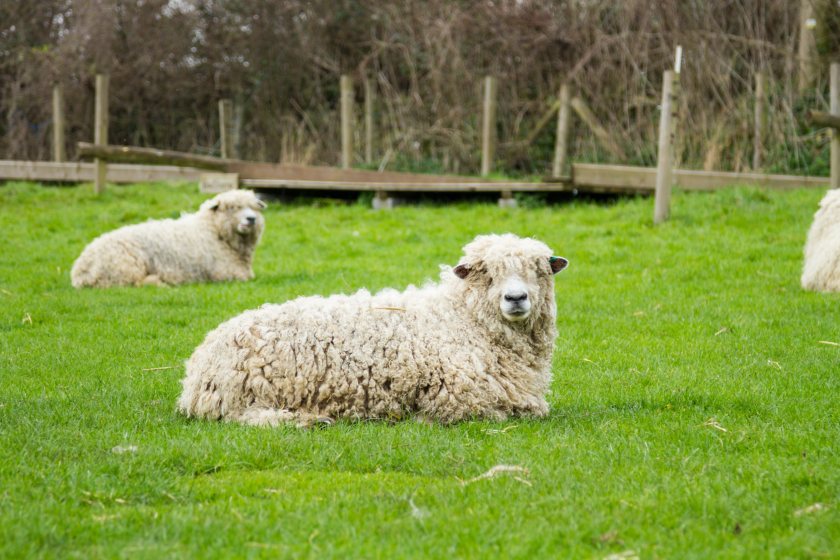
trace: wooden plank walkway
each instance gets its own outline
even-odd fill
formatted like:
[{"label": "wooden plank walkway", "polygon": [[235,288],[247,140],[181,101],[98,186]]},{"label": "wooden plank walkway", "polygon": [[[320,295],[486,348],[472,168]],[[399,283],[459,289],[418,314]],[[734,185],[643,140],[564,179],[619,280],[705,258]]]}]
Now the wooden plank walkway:
[{"label": "wooden plank walkway", "polygon": [[569,182],[473,182],[466,178],[458,182],[429,183],[409,182],[318,181],[310,180],[280,179],[247,179],[240,179],[240,185],[252,188],[269,189],[312,190],[373,191],[385,191],[390,193],[423,192],[500,192],[504,190],[516,192],[569,192],[574,190],[574,186]]},{"label": "wooden plank walkway", "polygon": [[[749,185],[781,190],[801,188],[828,188],[829,177],[818,177],[711,171],[701,171],[677,169],[674,173],[675,186],[683,190],[698,191],[708,191],[736,185]],[[645,194],[652,194],[655,188],[656,169],[645,167],[575,163],[572,167],[572,183],[580,190],[591,188],[615,188],[633,190]]]},{"label": "wooden plank walkway", "polygon": [[[0,180],[79,182],[93,182],[95,174],[95,163],[67,162],[62,163],[52,162],[0,160]],[[186,167],[122,164],[108,164],[107,169],[107,181],[114,183],[127,183],[169,181],[198,181],[202,172],[201,170]]]},{"label": "wooden plank walkway", "polygon": [[[545,179],[541,182],[493,181],[473,177],[428,175],[409,173],[348,170],[325,167],[293,166],[268,163],[230,161],[229,172],[239,173],[240,185],[252,188],[268,189],[406,192],[531,192],[581,192],[619,194],[652,194],[655,187],[656,168],[574,163],[571,177],[559,179]],[[828,188],[830,178],[786,175],[675,170],[675,186],[683,190],[708,191],[735,185],[754,185],[771,189]],[[94,163],[70,162],[66,163],[0,160],[0,180],[93,182],[95,171]],[[195,168],[166,165],[151,165],[108,163],[107,180],[113,183],[130,183],[156,181],[198,181],[204,171]]]}]

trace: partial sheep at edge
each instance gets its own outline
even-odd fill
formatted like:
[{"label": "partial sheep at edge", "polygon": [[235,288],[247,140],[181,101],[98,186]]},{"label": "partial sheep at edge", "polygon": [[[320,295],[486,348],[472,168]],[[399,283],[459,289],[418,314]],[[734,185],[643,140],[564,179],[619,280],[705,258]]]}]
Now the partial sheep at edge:
[{"label": "partial sheep at edge", "polygon": [[840,291],[840,190],[830,190],[821,201],[809,231],[804,251],[804,265],[800,283],[804,289],[821,292],[833,292]]}]

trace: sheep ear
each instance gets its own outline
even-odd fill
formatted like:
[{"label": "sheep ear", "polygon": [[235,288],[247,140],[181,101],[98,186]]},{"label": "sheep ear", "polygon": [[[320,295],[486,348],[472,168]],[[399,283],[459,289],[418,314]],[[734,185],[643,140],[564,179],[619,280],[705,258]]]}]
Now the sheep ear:
[{"label": "sheep ear", "polygon": [[260,210],[263,210],[267,208],[267,204],[263,201],[259,199],[257,199],[257,205]]},{"label": "sheep ear", "polygon": [[465,279],[468,275],[471,269],[465,264],[461,264],[453,268],[453,273],[461,279]]},{"label": "sheep ear", "polygon": [[568,260],[562,257],[553,256],[549,258],[549,263],[553,274],[555,274],[566,268],[569,264]]},{"label": "sheep ear", "polygon": [[217,211],[221,203],[216,199],[210,199],[203,202],[199,208],[212,211]]}]

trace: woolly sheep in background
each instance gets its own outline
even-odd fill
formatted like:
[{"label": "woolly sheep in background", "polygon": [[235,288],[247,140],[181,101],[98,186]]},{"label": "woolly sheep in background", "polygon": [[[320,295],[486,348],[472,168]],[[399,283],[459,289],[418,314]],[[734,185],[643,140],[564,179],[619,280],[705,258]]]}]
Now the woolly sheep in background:
[{"label": "woolly sheep in background", "polygon": [[361,419],[400,419],[410,415],[446,423],[477,417],[500,420],[512,415],[545,416],[549,409],[545,398],[551,379],[551,359],[557,333],[553,275],[567,266],[567,260],[553,255],[544,243],[507,234],[479,236],[464,248],[464,255],[456,268],[442,267],[440,283],[398,291],[387,289],[373,296],[365,289],[350,295],[303,297],[278,305],[268,304],[233,318],[210,332],[188,361],[178,408],[185,416],[271,426],[287,423],[302,426],[338,418]]},{"label": "woolly sheep in background", "polygon": [[252,191],[232,189],[202,203],[197,213],[183,215],[179,219],[151,220],[144,223],[126,226],[100,236],[90,243],[75,262],[70,273],[73,287],[97,287],[153,285],[169,285],[197,282],[212,282],[232,280],[248,280],[253,278],[252,264],[253,254],[264,228],[264,219],[260,212],[266,206]]}]

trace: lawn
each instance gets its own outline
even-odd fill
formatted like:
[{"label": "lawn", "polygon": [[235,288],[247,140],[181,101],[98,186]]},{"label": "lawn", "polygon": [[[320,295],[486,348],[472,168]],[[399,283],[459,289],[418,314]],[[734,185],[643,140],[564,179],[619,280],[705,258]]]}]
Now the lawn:
[{"label": "lawn", "polygon": [[[799,287],[802,245],[822,191],[774,192],[737,188],[716,193],[675,194],[671,222],[651,227],[652,200],[643,198],[501,210],[490,204],[425,205],[377,213],[360,204],[271,204],[266,213],[266,232],[256,255],[254,282],[164,288],[73,290],[68,277],[72,262],[91,238],[117,226],[194,209],[203,198],[193,184],[113,187],[97,199],[89,186],[56,188],[16,183],[0,188],[0,557],[127,558],[243,557],[380,558],[580,558],[839,557],[840,542],[840,295],[805,293]],[[572,264],[556,278],[559,330],[548,419],[431,426],[412,421],[349,423],[311,430],[255,428],[187,420],[174,413],[185,360],[211,328],[243,310],[304,295],[406,286],[436,277],[439,263],[456,264],[462,246],[478,233],[509,231],[540,238]],[[498,464],[528,469],[473,480]]]}]

